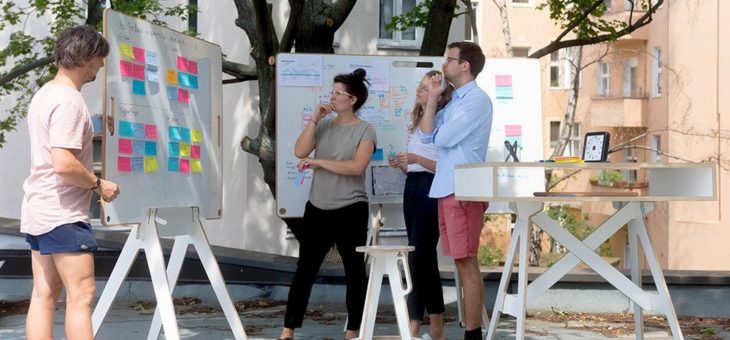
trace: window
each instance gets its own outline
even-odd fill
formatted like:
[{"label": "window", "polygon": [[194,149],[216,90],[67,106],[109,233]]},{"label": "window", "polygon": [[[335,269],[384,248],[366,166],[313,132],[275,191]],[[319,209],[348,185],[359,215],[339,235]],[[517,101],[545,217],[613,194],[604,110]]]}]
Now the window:
[{"label": "window", "polygon": [[552,154],[557,147],[559,146],[560,140],[560,121],[551,121],[550,124],[550,135],[549,154]]},{"label": "window", "polygon": [[610,64],[602,62],[598,63],[599,72],[598,87],[598,96],[603,97],[608,97],[610,94]]},{"label": "window", "polygon": [[[562,67],[560,72],[563,74],[563,80],[564,88],[568,89],[572,89],[572,84],[574,75],[576,71],[575,65],[577,65],[577,60],[575,60],[577,56],[579,47],[570,47],[564,49],[564,57],[561,64]],[[581,81],[581,75],[579,72],[578,77],[578,87],[580,87]]]},{"label": "window", "polygon": [[636,78],[638,62],[636,58],[629,58],[624,64],[624,86],[623,93],[624,97],[638,97],[636,86]]},{"label": "window", "polygon": [[606,9],[607,12],[611,11],[612,7],[612,0],[604,0],[604,2]]},{"label": "window", "polygon": [[660,97],[662,94],[662,52],[661,48],[655,47],[653,57],[654,57],[653,68],[652,96],[656,97]]},{"label": "window", "polygon": [[[637,163],[636,153],[636,149],[630,146],[624,150],[624,161],[631,163]],[[637,180],[637,170],[625,170],[624,173],[624,180],[628,183],[635,183]]]},{"label": "window", "polygon": [[550,54],[550,89],[558,89],[562,88],[561,66],[560,57],[559,51],[555,51]]},{"label": "window", "polygon": [[659,135],[653,135],[652,138],[651,146],[653,151],[652,152],[652,162],[658,163],[662,161],[661,148],[661,136]]},{"label": "window", "polygon": [[392,20],[393,16],[401,15],[413,9],[419,0],[380,0],[379,38],[378,43],[379,47],[404,47],[419,48],[423,32],[423,28],[411,28],[401,31],[389,31],[386,27]]},{"label": "window", "polygon": [[[472,29],[472,21],[471,23],[472,18],[468,14],[464,15],[465,31],[464,40],[474,42],[478,44],[478,41],[474,41],[478,36],[478,30],[475,35]],[[475,27],[477,28],[477,31],[481,26],[481,22],[479,6],[479,1],[471,1],[471,3],[474,15]]]},{"label": "window", "polygon": [[512,5],[523,6],[528,6],[532,4],[533,0],[511,0]]},{"label": "window", "polygon": [[529,57],[530,47],[518,47],[512,46],[513,57],[518,58],[525,58]]},{"label": "window", "polygon": [[581,138],[581,124],[574,122],[570,134],[568,146],[564,152],[564,156],[581,156],[581,144],[580,146]]}]

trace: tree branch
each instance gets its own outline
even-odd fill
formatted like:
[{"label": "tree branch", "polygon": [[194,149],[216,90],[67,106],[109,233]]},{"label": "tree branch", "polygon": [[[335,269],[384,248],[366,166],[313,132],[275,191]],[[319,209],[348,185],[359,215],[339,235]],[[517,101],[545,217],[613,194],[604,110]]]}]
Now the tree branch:
[{"label": "tree branch", "polygon": [[24,65],[19,66],[13,69],[7,73],[0,76],[0,87],[12,81],[16,78],[33,70],[37,68],[46,66],[50,64],[54,61],[54,56],[48,56],[50,57],[45,57]]},{"label": "tree branch", "polygon": [[294,42],[295,32],[300,21],[299,19],[302,15],[304,4],[304,0],[289,0],[290,8],[289,18],[284,32],[280,44],[280,48],[279,52],[290,52],[293,46]]},{"label": "tree branch", "polygon": [[582,171],[583,170],[577,170],[567,175],[562,177],[556,181],[550,184],[546,190],[548,192],[552,189],[554,188],[560,183],[576,175]]},{"label": "tree branch", "polygon": [[540,49],[529,56],[531,58],[540,58],[562,48],[576,46],[597,44],[597,43],[614,40],[616,38],[629,34],[638,29],[648,24],[652,21],[652,14],[663,4],[664,0],[656,0],[656,3],[643,15],[634,23],[613,34],[606,34],[585,38],[580,38],[564,41],[555,41]]},{"label": "tree branch", "polygon": [[224,80],[223,83],[233,83],[246,81],[257,80],[258,78],[256,67],[255,63],[249,65],[241,64],[225,60],[222,60],[222,67],[223,73],[233,76],[236,79],[232,80]]},{"label": "tree branch", "polygon": [[595,10],[605,1],[603,0],[595,0],[592,6],[585,11],[581,16],[568,25],[558,37],[553,42],[558,42],[574,29],[582,22]]}]

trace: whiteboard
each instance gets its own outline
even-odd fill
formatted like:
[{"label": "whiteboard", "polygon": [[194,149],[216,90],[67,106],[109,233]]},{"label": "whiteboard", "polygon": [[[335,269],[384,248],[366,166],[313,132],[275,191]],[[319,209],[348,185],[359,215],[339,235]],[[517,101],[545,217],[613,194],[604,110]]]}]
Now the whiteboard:
[{"label": "whiteboard", "polygon": [[104,70],[104,115],[114,119],[114,129],[108,129],[105,124],[103,138],[103,177],[120,185],[120,195],[114,202],[102,204],[102,222],[106,225],[140,223],[143,211],[149,208],[200,207],[200,215],[208,219],[220,218],[222,206],[220,129],[222,100],[222,74],[220,46],[107,9],[104,13],[104,33],[111,47]]},{"label": "whiteboard", "polygon": [[434,68],[440,68],[444,57],[385,56],[291,54],[279,54],[277,72],[277,129],[276,165],[277,177],[277,214],[282,217],[302,217],[308,196],[312,178],[312,169],[299,174],[295,167],[300,160],[294,156],[294,144],[318,104],[329,102],[334,75],[351,72],[357,68],[364,68],[371,83],[368,99],[358,113],[360,118],[368,122],[375,128],[377,136],[376,150],[366,173],[366,189],[371,202],[398,202],[403,199],[399,195],[378,196],[373,194],[372,167],[387,166],[387,156],[407,151],[407,128],[415,101],[416,88],[425,73]]},{"label": "whiteboard", "polygon": [[[519,58],[510,59],[487,59],[483,70],[477,78],[477,84],[488,93],[493,105],[493,119],[487,155],[487,162],[505,162],[510,154],[505,143],[507,140],[512,147],[517,143],[515,152],[520,162],[535,162],[543,159],[543,129],[540,72],[539,61],[535,59]],[[535,168],[521,168],[498,173],[498,182],[505,182],[510,178],[520,177],[521,181],[509,181],[517,184],[507,189],[521,192],[526,188],[544,187],[544,176],[541,169]],[[495,202],[489,205],[488,213],[510,212],[507,203]],[[515,161],[511,157],[508,161]]]}]

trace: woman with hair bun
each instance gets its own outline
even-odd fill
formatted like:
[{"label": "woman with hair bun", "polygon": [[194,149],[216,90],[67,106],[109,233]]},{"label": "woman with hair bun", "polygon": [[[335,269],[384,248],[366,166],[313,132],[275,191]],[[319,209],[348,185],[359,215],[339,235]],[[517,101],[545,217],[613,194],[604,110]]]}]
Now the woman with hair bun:
[{"label": "woman with hair bun", "polygon": [[[348,315],[346,339],[357,338],[359,331],[367,289],[366,270],[363,253],[356,252],[355,248],[366,244],[369,213],[368,200],[365,188],[365,171],[375,150],[377,140],[374,127],[358,118],[357,112],[367,100],[369,82],[365,79],[366,73],[364,69],[357,69],[351,73],[335,76],[329,102],[318,106],[296,142],[294,153],[300,160],[297,170],[313,169],[313,178],[308,202],[305,207],[303,222],[300,226],[292,226],[292,231],[300,245],[297,268],[290,286],[283,329],[279,339],[294,339],[294,330],[301,327],[315,278],[328,251],[334,242],[341,257],[345,272],[346,286],[346,304]],[[323,118],[333,112],[337,114],[333,119]],[[315,156],[309,157],[313,150]]]}]

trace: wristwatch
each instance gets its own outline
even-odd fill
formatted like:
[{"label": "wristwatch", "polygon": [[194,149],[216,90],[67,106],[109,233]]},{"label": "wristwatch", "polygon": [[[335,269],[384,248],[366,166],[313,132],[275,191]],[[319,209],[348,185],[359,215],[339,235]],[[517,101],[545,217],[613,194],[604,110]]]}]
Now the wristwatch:
[{"label": "wristwatch", "polygon": [[98,176],[95,183],[95,186],[89,189],[91,191],[95,190],[100,187],[101,180]]}]

